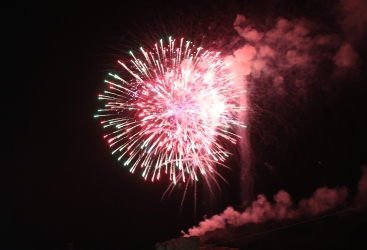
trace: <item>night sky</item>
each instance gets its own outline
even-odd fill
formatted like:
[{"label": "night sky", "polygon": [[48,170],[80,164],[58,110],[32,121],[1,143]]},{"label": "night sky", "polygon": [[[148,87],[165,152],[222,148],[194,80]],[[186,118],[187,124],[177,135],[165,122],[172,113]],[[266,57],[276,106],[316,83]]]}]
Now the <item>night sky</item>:
[{"label": "night sky", "polygon": [[[343,18],[337,1],[300,1],[298,5],[288,0],[234,1],[156,1],[122,1],[109,1],[77,3],[55,2],[35,3],[31,1],[12,2],[1,8],[2,26],[2,85],[2,127],[1,208],[0,249],[68,249],[72,243],[73,249],[154,249],[155,243],[179,237],[182,231],[197,225],[204,215],[209,217],[219,213],[229,206],[241,211],[244,200],[251,201],[241,190],[240,168],[234,159],[227,163],[234,169],[223,173],[230,185],[222,184],[222,190],[213,198],[203,184],[198,184],[197,207],[195,213],[192,187],[179,215],[183,186],[178,186],[169,198],[160,200],[168,185],[168,179],[152,183],[143,179],[138,171],[133,175],[118,162],[103,138],[103,132],[98,120],[93,117],[100,106],[96,96],[103,90],[103,81],[111,68],[117,68],[116,59],[128,58],[126,51],[138,48],[148,40],[151,33],[159,37],[152,28],[158,22],[158,33],[182,35],[187,29],[189,36],[208,34],[209,43],[216,48],[222,48],[228,56],[247,42],[232,28],[237,14],[242,14],[256,24],[252,28],[266,32],[280,17],[290,20],[305,18],[320,28],[311,27],[313,31],[335,34],[338,45],[323,50],[335,55],[344,40],[351,44],[358,55],[353,66],[337,69],[330,62],[334,59],[312,59],[313,68],[282,68],[276,63],[272,66],[283,75],[284,87],[282,94],[271,90],[273,79],[270,75],[248,75],[249,87],[249,133],[253,187],[252,196],[254,200],[259,192],[270,198],[281,189],[286,190],[297,205],[298,200],[309,197],[319,187],[348,187],[351,201],[357,192],[357,183],[361,176],[361,166],[367,164],[367,64],[366,33],[367,21],[365,16],[356,29],[350,28],[343,32],[337,23]],[[251,241],[229,242],[225,245],[248,249],[271,247],[277,249],[295,249],[333,246],[333,249],[361,249],[367,245],[366,212],[366,207],[357,214],[312,222],[313,224],[262,235]],[[226,234],[231,239],[265,231],[289,224],[267,224],[223,233],[218,241],[224,241]],[[178,25],[185,25],[191,18],[191,27],[169,31]],[[310,58],[317,58],[320,52],[316,49],[308,51]]]}]

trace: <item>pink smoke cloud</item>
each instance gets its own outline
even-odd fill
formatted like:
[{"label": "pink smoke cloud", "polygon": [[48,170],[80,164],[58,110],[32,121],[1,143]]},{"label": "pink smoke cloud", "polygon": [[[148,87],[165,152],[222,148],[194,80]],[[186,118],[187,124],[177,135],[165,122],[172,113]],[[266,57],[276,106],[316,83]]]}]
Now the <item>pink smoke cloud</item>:
[{"label": "pink smoke cloud", "polygon": [[[260,30],[257,25],[243,15],[237,15],[233,25],[234,29],[246,44],[234,51],[232,55],[226,56],[225,61],[229,64],[229,68],[234,75],[234,82],[243,89],[259,90],[262,96],[256,98],[267,98],[275,95],[284,96],[290,96],[304,107],[313,101],[309,95],[316,88],[310,89],[320,83],[320,91],[329,91],[331,86],[321,86],[321,84],[329,85],[333,83],[327,80],[335,78],[342,78],[349,71],[358,66],[359,56],[354,48],[354,44],[350,41],[340,32],[323,29],[321,25],[305,18],[298,18],[290,20],[280,17],[276,19],[272,25],[266,27],[262,25]],[[243,186],[250,185],[244,183],[251,183],[252,173],[250,163],[254,162],[251,158],[252,154],[244,152],[251,149],[250,143],[244,140],[248,137],[245,132],[240,132],[239,136],[243,138],[239,144],[239,149],[241,156],[241,179],[246,182],[241,182]],[[338,6],[344,6],[343,22],[350,25],[354,25],[356,20],[350,17],[351,12],[360,1],[354,0],[350,3],[343,0]],[[241,106],[249,107],[248,112],[252,111],[250,102],[251,94],[242,96]],[[247,124],[252,124],[246,114],[241,114],[241,120]],[[253,85],[259,80],[266,83],[266,89]],[[325,79],[315,82],[319,74]],[[329,64],[336,66],[329,71]],[[246,187],[242,189],[252,189]]]},{"label": "pink smoke cloud", "polygon": [[237,31],[240,36],[245,38],[247,40],[252,42],[256,42],[260,41],[263,37],[265,35],[261,32],[258,32],[258,31],[254,29],[249,26],[246,26],[247,21],[245,17],[242,15],[237,15],[236,19],[233,25],[235,30]]},{"label": "pink smoke cloud", "polygon": [[[358,66],[359,56],[353,46],[355,41],[343,36],[349,33],[348,28],[357,30],[358,35],[364,33],[367,22],[367,2],[361,3],[365,0],[341,0],[339,5],[343,7],[343,17],[340,22],[345,34],[322,33],[318,33],[317,25],[305,19],[288,20],[280,17],[271,28],[264,30],[258,31],[245,16],[238,14],[233,26],[238,33],[247,43],[225,59],[234,75],[234,79],[238,85],[247,87],[248,83],[246,77],[250,75],[255,78],[264,76],[272,79],[272,88],[268,90],[278,94],[285,93],[283,86],[287,76],[287,71],[297,69],[299,74],[294,74],[291,82],[301,97],[307,90],[307,82],[304,76],[315,74],[314,68],[321,66],[325,61],[338,67],[351,68]],[[336,209],[341,205],[345,205],[348,197],[348,190],[344,187],[336,188],[320,187],[307,199],[302,199],[296,206],[287,192],[283,190],[279,191],[274,197],[274,202],[270,202],[263,194],[259,194],[255,200],[243,211],[236,211],[233,207],[229,207],[219,214],[201,221],[198,226],[190,228],[186,236],[202,236],[207,232],[234,227],[243,226],[250,223],[256,224],[271,221],[289,220],[316,216]],[[365,204],[367,200],[367,167],[362,168],[363,175],[358,185],[359,192],[355,197],[355,204]],[[244,166],[244,174],[250,166]],[[361,10],[357,10],[358,5],[361,5]],[[362,20],[359,24],[357,16]],[[356,16],[353,16],[353,11],[356,11]],[[245,97],[245,105],[248,97]]]},{"label": "pink smoke cloud", "polygon": [[322,187],[317,189],[310,199],[304,199],[299,202],[299,213],[308,215],[313,216],[329,211],[333,209],[338,205],[342,204],[346,200],[348,193],[345,187],[334,189],[330,189],[326,187]]},{"label": "pink smoke cloud", "polygon": [[264,45],[266,46],[261,46],[259,52],[259,58],[266,58],[264,57],[274,58],[275,54],[275,51],[268,46]]},{"label": "pink smoke cloud", "polygon": [[226,62],[230,64],[230,68],[233,73],[234,73],[236,78],[239,78],[241,83],[242,83],[244,78],[243,77],[248,75],[251,73],[252,69],[253,60],[257,52],[256,51],[255,47],[254,47],[250,45],[246,45],[239,49],[234,52],[233,56],[227,56],[225,59]]},{"label": "pink smoke cloud", "polygon": [[[281,190],[274,196],[274,203],[269,202],[263,194],[259,194],[256,200],[242,212],[237,211],[231,206],[227,208],[220,214],[204,220],[200,222],[198,226],[190,228],[185,236],[202,236],[208,232],[217,230],[242,226],[251,223],[255,224],[270,221],[277,221],[289,219],[294,219],[308,217],[313,217],[336,209],[341,205],[346,205],[346,201],[348,197],[348,191],[346,187],[331,188],[325,187],[320,187],[312,194],[310,198],[300,200],[297,207],[295,206],[288,192]],[[354,205],[358,206],[367,204],[367,166],[361,166],[362,175],[358,183],[358,192],[354,199]]]},{"label": "pink smoke cloud", "polygon": [[323,187],[316,190],[314,194],[308,199],[304,199],[299,202],[298,207],[294,207],[293,202],[289,194],[283,190],[279,191],[274,197],[275,203],[271,204],[263,194],[258,195],[257,200],[253,201],[249,207],[242,212],[235,211],[233,207],[229,207],[219,214],[200,222],[198,226],[188,229],[188,236],[203,236],[206,232],[229,227],[237,227],[252,223],[263,223],[267,221],[273,220],[277,221],[287,219],[296,219],[302,216],[315,216],[337,208],[337,206],[345,202],[348,195],[347,189],[345,187],[332,189],[325,187]]},{"label": "pink smoke cloud", "polygon": [[336,66],[343,67],[354,67],[357,63],[359,56],[354,50],[351,44],[347,43],[341,46],[339,50],[333,58]]},{"label": "pink smoke cloud", "polygon": [[290,21],[283,18],[279,18],[273,27],[264,32],[256,31],[252,26],[251,22],[242,15],[238,15],[233,25],[238,34],[245,39],[248,43],[241,48],[235,51],[232,56],[229,56],[225,59],[232,64],[232,72],[239,77],[245,85],[245,77],[251,74],[254,77],[267,76],[273,79],[274,87],[279,89],[276,93],[283,93],[282,85],[284,78],[283,74],[288,70],[295,67],[303,70],[307,69],[307,72],[312,73],[312,68],[316,59],[321,57],[319,53],[314,59],[311,52],[315,47],[328,42],[334,41],[326,37],[317,39],[310,36],[311,31],[314,26],[311,22],[304,19]]},{"label": "pink smoke cloud", "polygon": [[[232,56],[227,57],[227,61],[236,62],[234,73],[240,75],[241,77],[251,75],[256,78],[262,76],[266,76],[278,80],[274,81],[274,88],[281,88],[279,79],[283,79],[288,70],[296,68],[304,73],[294,77],[303,78],[305,74],[312,76],[316,71],[314,70],[327,60],[334,63],[337,68],[352,68],[358,66],[358,62],[359,54],[355,51],[349,37],[342,34],[322,34],[318,34],[318,25],[304,18],[289,20],[282,18],[278,18],[273,27],[269,27],[267,31],[259,31],[255,29],[253,24],[244,15],[237,15],[234,24],[234,28],[238,33],[247,43],[241,48],[234,52]],[[341,25],[346,35],[352,29],[357,29],[359,34],[364,34],[367,27],[367,19],[365,13],[367,13],[367,2],[362,0],[341,0],[338,8],[340,13],[342,13]],[[283,89],[279,89],[276,93],[283,93]],[[298,80],[294,78],[294,83]],[[338,73],[338,69],[334,70]],[[302,93],[306,92],[301,90]]]}]

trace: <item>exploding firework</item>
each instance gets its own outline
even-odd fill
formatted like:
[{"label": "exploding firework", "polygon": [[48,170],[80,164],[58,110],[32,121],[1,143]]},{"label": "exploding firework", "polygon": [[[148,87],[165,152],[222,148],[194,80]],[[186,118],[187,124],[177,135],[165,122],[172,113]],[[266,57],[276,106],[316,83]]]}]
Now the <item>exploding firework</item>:
[{"label": "exploding firework", "polygon": [[124,79],[116,74],[109,74],[113,80],[105,80],[110,88],[99,95],[99,99],[105,102],[105,106],[96,117],[101,117],[103,127],[109,129],[109,133],[104,136],[113,150],[112,153],[118,155],[118,160],[124,159],[124,166],[130,166],[130,172],[134,172],[140,166],[143,170],[142,176],[146,179],[150,176],[152,181],[160,179],[162,174],[169,174],[170,183],[175,185],[178,181],[197,180],[199,172],[207,182],[216,175],[221,176],[216,169],[217,165],[225,167],[224,160],[230,155],[225,142],[235,144],[239,136],[234,133],[234,127],[245,127],[238,119],[239,114],[246,108],[238,105],[241,94],[244,90],[234,84],[233,75],[229,73],[227,64],[221,60],[217,52],[206,51],[190,42],[183,39],[176,40],[169,37],[166,47],[162,39],[154,46],[152,52],[140,48],[140,57],[131,52],[132,60],[127,64],[117,61],[130,75],[129,79]]}]

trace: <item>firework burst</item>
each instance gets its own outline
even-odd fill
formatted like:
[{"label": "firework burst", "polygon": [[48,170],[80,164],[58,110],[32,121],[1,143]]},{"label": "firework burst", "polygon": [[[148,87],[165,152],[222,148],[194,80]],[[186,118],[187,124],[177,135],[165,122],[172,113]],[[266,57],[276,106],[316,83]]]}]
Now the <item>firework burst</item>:
[{"label": "firework burst", "polygon": [[113,80],[105,80],[110,88],[99,95],[99,99],[105,102],[105,106],[96,117],[101,117],[103,127],[109,129],[109,133],[104,136],[113,150],[112,153],[118,155],[118,160],[124,159],[123,166],[130,166],[130,172],[134,172],[140,166],[143,170],[142,176],[146,179],[150,177],[152,181],[160,179],[162,174],[168,174],[172,185],[179,181],[198,180],[199,172],[208,182],[208,177],[212,178],[216,175],[220,175],[216,169],[217,166],[225,166],[224,161],[231,153],[223,146],[228,142],[235,144],[238,137],[234,132],[234,127],[240,126],[245,127],[238,119],[238,114],[246,108],[238,106],[240,96],[243,90],[235,85],[228,70],[228,65],[220,59],[219,53],[204,50],[183,39],[175,40],[170,37],[166,46],[162,39],[153,48],[152,52],[140,49],[140,56],[136,56],[131,52],[132,59],[128,64],[121,61],[117,61],[130,75],[129,79],[124,79],[116,74],[109,74]]}]

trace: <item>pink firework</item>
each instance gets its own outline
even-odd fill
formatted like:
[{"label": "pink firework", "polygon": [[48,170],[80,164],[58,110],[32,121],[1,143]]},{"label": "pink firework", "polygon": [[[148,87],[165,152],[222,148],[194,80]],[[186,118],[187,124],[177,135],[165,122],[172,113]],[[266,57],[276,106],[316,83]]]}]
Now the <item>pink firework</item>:
[{"label": "pink firework", "polygon": [[228,65],[220,59],[219,53],[204,50],[183,39],[175,40],[170,37],[166,47],[161,39],[154,47],[152,53],[141,48],[141,56],[136,56],[131,52],[132,60],[127,64],[117,61],[131,75],[129,79],[124,79],[115,74],[108,74],[115,79],[106,81],[110,88],[99,95],[99,99],[105,101],[105,106],[96,117],[105,118],[101,123],[110,131],[105,137],[113,150],[112,154],[118,154],[118,160],[124,159],[124,166],[130,166],[130,172],[134,172],[139,167],[143,169],[142,175],[145,179],[150,176],[151,180],[159,180],[162,174],[169,174],[170,181],[175,185],[177,181],[198,180],[199,172],[208,182],[208,177],[220,176],[216,169],[219,165],[225,167],[224,160],[231,154],[224,146],[226,141],[235,144],[238,137],[234,132],[236,126],[246,127],[238,119],[238,114],[245,108],[238,105],[240,96],[244,91],[236,87],[228,70]]}]

